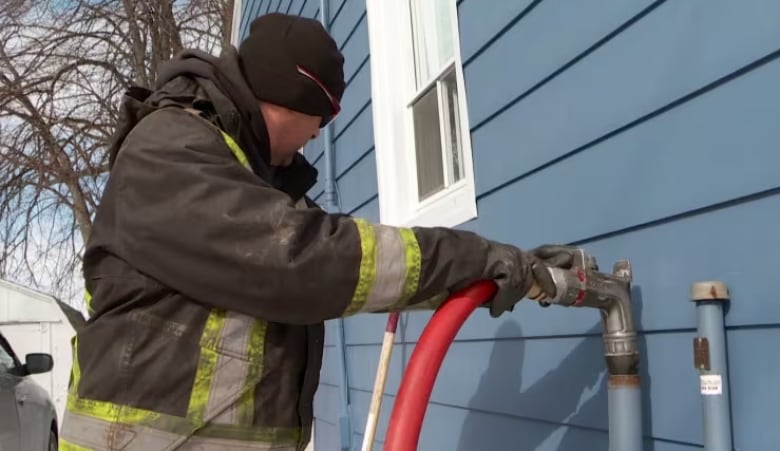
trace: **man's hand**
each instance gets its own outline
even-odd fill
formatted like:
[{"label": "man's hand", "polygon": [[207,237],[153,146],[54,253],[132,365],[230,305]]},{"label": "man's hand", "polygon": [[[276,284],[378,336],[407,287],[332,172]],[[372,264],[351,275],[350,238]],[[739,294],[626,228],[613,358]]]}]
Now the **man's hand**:
[{"label": "man's hand", "polygon": [[[543,261],[546,266],[551,267],[569,270],[573,267],[575,253],[579,250],[575,247],[562,245],[552,245],[548,244],[536,248],[531,251],[531,254]],[[543,296],[532,296],[532,299],[538,301],[540,306],[549,308],[550,304]]]},{"label": "man's hand", "polygon": [[[507,311],[512,311],[516,303],[531,294],[537,299],[542,299],[546,297],[554,297],[556,289],[547,264],[533,253],[529,253],[510,245],[492,242],[488,255],[484,277],[495,281],[498,287],[497,293],[489,303],[491,317],[497,317]],[[535,284],[541,289],[540,293],[529,293]]]},{"label": "man's hand", "polygon": [[539,302],[542,306],[550,305],[544,303],[545,299],[554,298],[556,294],[556,288],[550,272],[550,268],[572,269],[574,258],[578,248],[570,246],[553,244],[543,245],[527,252],[513,246],[492,241],[484,276],[495,281],[498,286],[498,291],[489,304],[491,316],[496,317],[507,311],[512,311],[516,303],[527,297]]}]

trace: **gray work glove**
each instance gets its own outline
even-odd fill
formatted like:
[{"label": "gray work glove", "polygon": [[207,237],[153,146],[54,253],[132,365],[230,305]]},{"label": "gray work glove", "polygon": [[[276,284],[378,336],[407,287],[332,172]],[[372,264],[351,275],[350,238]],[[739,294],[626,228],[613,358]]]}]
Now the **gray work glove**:
[{"label": "gray work glove", "polygon": [[579,249],[571,246],[562,245],[548,244],[537,247],[531,250],[530,253],[550,267],[566,269],[571,269],[573,265],[575,252]]},{"label": "gray work glove", "polygon": [[[563,245],[556,245],[548,244],[535,248],[529,252],[542,262],[548,267],[565,269],[567,270],[573,267],[575,251],[579,250],[575,247]],[[539,305],[543,307],[549,307],[551,303],[544,300],[539,300]]]},{"label": "gray work glove", "polygon": [[555,297],[555,286],[547,265],[532,253],[523,251],[513,246],[495,242],[490,242],[485,270],[483,278],[494,280],[498,287],[497,293],[489,303],[490,315],[495,318],[507,311],[512,311],[515,304],[527,296],[535,282],[547,297]]}]

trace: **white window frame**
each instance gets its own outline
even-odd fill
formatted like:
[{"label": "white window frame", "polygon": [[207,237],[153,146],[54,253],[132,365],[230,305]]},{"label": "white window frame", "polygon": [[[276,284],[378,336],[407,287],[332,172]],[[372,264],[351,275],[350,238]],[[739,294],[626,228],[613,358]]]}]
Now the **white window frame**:
[{"label": "white window frame", "polygon": [[240,27],[242,16],[243,0],[234,0],[232,15],[231,43],[236,47],[238,47],[240,43]]},{"label": "white window frame", "polygon": [[408,0],[367,0],[367,12],[371,73],[371,91],[380,214],[380,221],[386,224],[400,226],[438,226],[453,227],[477,217],[477,211],[470,129],[460,47],[456,0],[452,0],[453,6],[452,22],[454,46],[454,66],[456,78],[461,135],[463,176],[461,180],[419,202],[413,117],[410,102],[419,91],[416,86],[411,16]]}]

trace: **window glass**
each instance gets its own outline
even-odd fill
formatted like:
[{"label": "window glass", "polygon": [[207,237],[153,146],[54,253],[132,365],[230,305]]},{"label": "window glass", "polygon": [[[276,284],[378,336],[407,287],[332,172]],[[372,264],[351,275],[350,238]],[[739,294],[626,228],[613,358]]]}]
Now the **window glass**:
[{"label": "window glass", "polygon": [[454,57],[454,47],[451,17],[451,10],[454,6],[455,0],[410,0],[410,7],[412,19],[412,28],[417,88],[421,89],[432,81],[433,77],[442,70],[445,65]]},{"label": "window glass", "polygon": [[410,0],[416,88],[411,106],[413,118],[417,174],[418,202],[423,200],[445,189],[464,178],[461,122],[455,64],[454,31],[452,27],[454,0]]},{"label": "window glass", "polygon": [[456,78],[456,74],[453,69],[444,78],[441,84],[444,97],[444,116],[446,117],[444,134],[446,142],[445,146],[447,153],[448,180],[452,183],[459,181],[464,177],[464,170],[462,161],[461,124],[461,120],[459,112],[458,93]]},{"label": "window glass", "polygon": [[0,344],[0,374],[7,373],[11,373],[16,367],[14,359],[9,353],[1,341]]},{"label": "window glass", "polygon": [[422,200],[444,188],[444,179],[440,130],[437,89],[430,89],[413,107],[418,187],[418,198]]}]

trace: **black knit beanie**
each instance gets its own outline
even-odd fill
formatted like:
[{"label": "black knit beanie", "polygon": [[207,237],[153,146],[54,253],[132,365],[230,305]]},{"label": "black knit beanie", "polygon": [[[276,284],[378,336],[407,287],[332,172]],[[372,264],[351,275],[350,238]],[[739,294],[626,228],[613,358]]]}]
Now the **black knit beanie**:
[{"label": "black knit beanie", "polygon": [[259,16],[250,24],[250,33],[238,48],[241,69],[244,77],[258,100],[265,101],[307,114],[323,117],[323,126],[339,112],[341,99],[345,89],[343,69],[344,58],[334,41],[319,21],[302,17],[277,13]]}]

